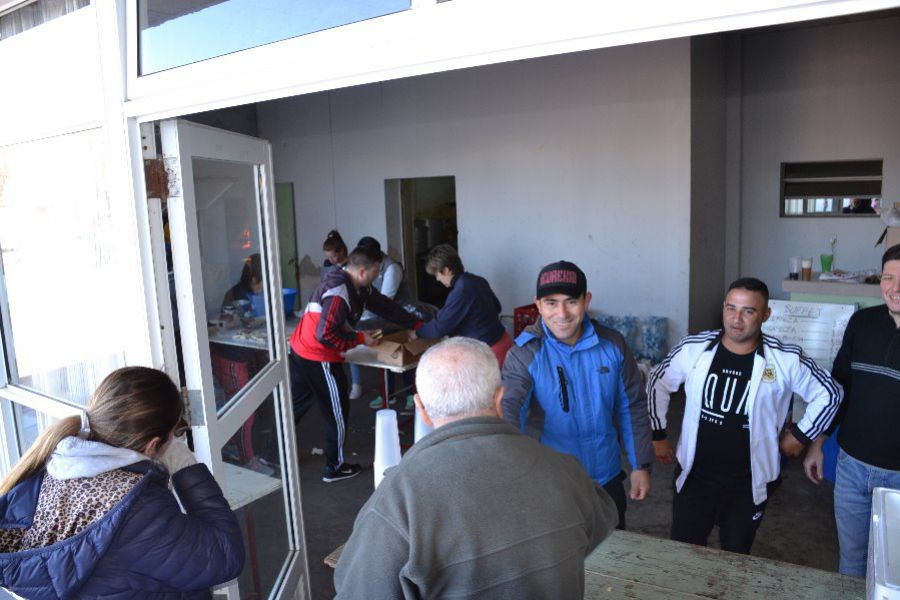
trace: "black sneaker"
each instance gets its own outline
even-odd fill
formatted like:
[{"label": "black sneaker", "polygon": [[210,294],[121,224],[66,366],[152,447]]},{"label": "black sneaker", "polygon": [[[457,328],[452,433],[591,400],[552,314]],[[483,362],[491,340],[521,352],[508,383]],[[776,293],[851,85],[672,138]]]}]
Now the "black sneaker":
[{"label": "black sneaker", "polygon": [[351,478],[362,472],[361,466],[357,464],[344,463],[336,469],[333,469],[326,465],[324,469],[323,482],[329,483]]}]

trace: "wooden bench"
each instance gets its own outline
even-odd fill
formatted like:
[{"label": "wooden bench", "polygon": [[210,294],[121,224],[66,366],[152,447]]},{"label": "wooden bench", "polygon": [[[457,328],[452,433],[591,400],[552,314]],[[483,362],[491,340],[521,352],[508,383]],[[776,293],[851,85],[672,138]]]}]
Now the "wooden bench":
[{"label": "wooden bench", "polygon": [[651,537],[643,534],[616,531],[593,551],[585,561],[585,598],[622,598],[672,600],[695,598],[711,598],[732,600],[753,599],[773,600],[807,598],[816,600],[865,599],[865,580],[822,570]]}]

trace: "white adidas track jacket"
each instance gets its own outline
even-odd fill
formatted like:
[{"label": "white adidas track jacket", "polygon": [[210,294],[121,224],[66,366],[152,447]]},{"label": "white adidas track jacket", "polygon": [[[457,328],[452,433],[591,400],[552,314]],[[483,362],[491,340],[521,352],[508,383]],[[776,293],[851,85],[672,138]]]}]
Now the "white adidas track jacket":
[{"label": "white adidas track jacket", "polygon": [[[757,505],[767,499],[766,484],[777,479],[780,471],[779,434],[785,423],[792,393],[798,394],[808,405],[805,414],[792,430],[797,439],[807,444],[827,429],[836,414],[843,395],[841,387],[796,345],[785,344],[773,336],[763,334],[761,343],[756,353],[748,394],[748,416],[753,497]],[[722,335],[722,330],[713,330],[685,337],[651,373],[647,385],[648,402],[652,429],[656,432],[665,430],[670,395],[685,383],[686,404],[681,434],[676,451],[677,459],[683,470],[676,482],[676,490],[680,492],[692,467],[695,456],[702,400],[702,388]]]}]

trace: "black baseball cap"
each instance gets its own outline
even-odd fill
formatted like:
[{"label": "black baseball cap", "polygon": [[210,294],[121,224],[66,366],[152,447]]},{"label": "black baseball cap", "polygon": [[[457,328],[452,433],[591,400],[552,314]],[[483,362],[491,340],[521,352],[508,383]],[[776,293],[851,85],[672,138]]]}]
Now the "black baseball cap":
[{"label": "black baseball cap", "polygon": [[580,297],[586,293],[586,277],[583,271],[575,264],[567,261],[558,261],[543,267],[538,275],[536,287],[536,298],[540,299],[546,296],[559,293],[575,298]]}]

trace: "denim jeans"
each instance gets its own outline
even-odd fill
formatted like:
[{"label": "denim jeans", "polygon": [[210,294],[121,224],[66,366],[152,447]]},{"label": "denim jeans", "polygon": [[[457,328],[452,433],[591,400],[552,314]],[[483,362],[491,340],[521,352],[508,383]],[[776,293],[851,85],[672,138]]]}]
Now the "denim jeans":
[{"label": "denim jeans", "polygon": [[881,487],[900,489],[900,471],[884,470],[856,460],[840,449],[837,460],[836,477],[834,493],[834,507],[840,550],[840,562],[839,569],[842,574],[861,577],[866,576],[868,546],[871,518],[872,496],[874,488]]}]

